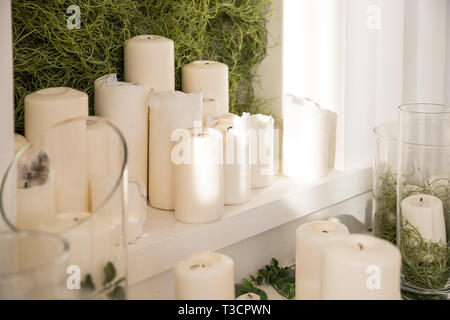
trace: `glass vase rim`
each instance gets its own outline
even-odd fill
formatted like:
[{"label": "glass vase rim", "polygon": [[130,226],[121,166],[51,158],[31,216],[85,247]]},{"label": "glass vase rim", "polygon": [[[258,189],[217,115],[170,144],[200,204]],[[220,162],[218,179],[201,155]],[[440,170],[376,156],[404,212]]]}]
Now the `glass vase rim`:
[{"label": "glass vase rim", "polygon": [[[433,115],[450,114],[450,105],[445,104],[431,103],[410,103],[406,104],[403,104],[398,107],[399,111],[401,112],[417,114],[426,115]],[[417,110],[412,110],[412,108],[416,107],[420,107],[418,106],[424,106],[434,108],[440,108],[440,110],[421,111]]]},{"label": "glass vase rim", "polygon": [[14,155],[13,159],[9,164],[3,175],[0,185],[0,217],[12,231],[23,231],[21,230],[40,232],[35,230],[18,229],[9,219],[3,205],[3,196],[8,177],[9,177],[13,167],[24,153],[27,150],[37,141],[41,139],[49,132],[57,128],[73,122],[82,121],[86,121],[86,123],[93,121],[97,123],[103,122],[111,128],[118,134],[124,153],[123,161],[121,167],[119,176],[115,182],[113,187],[101,204],[90,213],[89,217],[83,219],[66,229],[64,229],[58,232],[63,232],[70,230],[79,226],[91,219],[110,201],[119,187],[124,177],[126,171],[128,159],[128,152],[125,137],[118,127],[111,121],[106,118],[97,116],[87,116],[83,117],[76,117],[67,119],[56,123],[44,130],[38,135],[29,141]]},{"label": "glass vase rim", "polygon": [[[393,122],[388,122],[378,125],[373,128],[373,132],[377,138],[384,139],[389,141],[393,143],[397,143],[398,139],[399,128],[400,126],[398,121],[391,121]],[[397,128],[397,134],[396,138],[394,138],[391,136],[381,133],[381,129],[382,129],[386,127],[393,127],[396,126]]]},{"label": "glass vase rim", "polygon": [[24,230],[12,230],[8,231],[0,231],[0,238],[11,238],[19,236],[22,237],[34,237],[38,238],[43,237],[56,241],[62,244],[62,250],[52,258],[35,266],[30,267],[14,272],[0,272],[0,278],[10,276],[19,276],[31,273],[40,270],[44,269],[49,266],[64,263],[64,261],[68,261],[70,254],[70,244],[66,239],[62,237],[57,234],[45,232],[38,231]]}]

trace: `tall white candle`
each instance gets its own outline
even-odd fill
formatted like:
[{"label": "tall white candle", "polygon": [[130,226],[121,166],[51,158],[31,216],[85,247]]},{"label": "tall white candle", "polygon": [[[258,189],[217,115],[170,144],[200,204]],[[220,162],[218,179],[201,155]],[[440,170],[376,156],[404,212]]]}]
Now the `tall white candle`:
[{"label": "tall white candle", "polygon": [[97,289],[100,289],[104,279],[103,269],[107,263],[113,260],[114,254],[116,230],[116,226],[113,225],[110,220],[98,215],[92,215],[88,212],[74,212],[70,213],[61,213],[45,221],[40,224],[40,230],[46,232],[57,233],[69,242],[71,253],[69,261],[69,265],[76,265],[80,267],[83,280],[87,274],[91,274]]},{"label": "tall white candle", "polygon": [[314,221],[301,225],[296,231],[296,300],[315,300],[320,298],[320,290],[322,279],[322,254],[325,246],[342,238],[349,234],[348,228],[344,225],[340,223],[331,221]]},{"label": "tall white candle", "polygon": [[19,229],[32,230],[36,230],[41,222],[48,218],[56,215],[55,179],[54,172],[49,161],[48,154],[44,150],[36,148],[32,148],[25,151],[19,159],[17,170],[18,175],[16,199],[17,199],[17,225]]},{"label": "tall white candle", "polygon": [[147,85],[149,90],[164,91],[175,90],[174,61],[174,41],[157,35],[139,35],[130,39],[125,43],[124,50],[124,75],[125,81]]},{"label": "tall white candle", "polygon": [[223,214],[224,204],[223,181],[223,166],[220,158],[222,147],[222,136],[220,131],[210,128],[195,128],[189,131],[189,136],[184,137],[189,139],[190,149],[190,155],[174,167],[175,205],[175,216],[177,220],[187,223],[208,223],[220,219]]},{"label": "tall white candle", "polygon": [[245,113],[240,117],[233,114],[229,113],[223,115],[207,117],[207,126],[220,130],[222,132],[223,140],[224,186],[224,197],[225,205],[232,205],[244,203],[249,200],[251,191],[250,180],[249,145],[248,133],[247,131],[249,124],[249,114]]},{"label": "tall white candle", "polygon": [[289,176],[306,180],[314,180],[325,176],[329,171],[329,165],[330,161],[329,157],[331,148],[334,143],[331,141],[333,125],[333,117],[331,112],[323,109],[316,104],[309,100],[295,97],[287,94],[283,108],[283,174]]},{"label": "tall white candle", "polygon": [[97,79],[94,84],[95,92],[95,114],[110,119],[116,124],[123,134],[127,143],[129,178],[132,180],[140,179],[147,187],[148,169],[148,90],[146,86],[117,81],[116,74],[108,74]]},{"label": "tall white candle", "polygon": [[174,91],[170,92],[156,92],[150,96],[149,153],[149,198],[151,206],[161,209],[170,210],[174,209],[173,164],[171,157],[172,149],[175,144],[171,139],[172,133],[177,129],[186,129],[194,127],[196,121],[201,124],[202,118],[202,106],[203,96],[201,92],[186,94],[182,92]]},{"label": "tall white candle", "polygon": [[206,122],[208,117],[211,116],[218,115],[221,113],[220,110],[220,104],[217,100],[209,98],[204,98],[203,102],[202,121],[203,126],[206,126]]},{"label": "tall white candle", "polygon": [[180,300],[231,300],[235,299],[234,284],[234,264],[231,258],[221,254],[212,252],[204,252],[206,253],[197,254],[177,262],[174,269],[175,279],[175,299]]},{"label": "tall white candle", "polygon": [[330,244],[323,249],[323,266],[322,270],[321,299],[328,300],[396,300],[400,299],[400,279],[401,257],[400,253],[397,247],[386,241],[372,236],[359,234],[352,234],[336,242]]},{"label": "tall white candle", "polygon": [[182,67],[182,90],[185,92],[203,91],[205,97],[217,100],[220,104],[220,113],[225,113],[229,112],[228,66],[219,62],[202,60],[190,63]]},{"label": "tall white candle", "polygon": [[[44,146],[49,153],[55,175],[57,212],[78,211],[86,211],[88,207],[88,180],[87,159],[86,155],[87,149],[86,126],[85,121],[76,121],[58,128],[45,135],[43,142]],[[71,118],[88,116],[88,96],[83,92],[69,88],[58,87],[39,90],[26,96],[24,104],[25,110],[25,136],[29,141],[41,134],[47,129],[57,123]]]},{"label": "tall white candle", "polygon": [[250,120],[251,134],[249,134],[250,140],[250,152],[251,174],[251,184],[252,188],[259,188],[266,187],[273,183],[274,179],[274,119],[270,116],[259,114],[251,115]]},{"label": "tall white candle", "polygon": [[446,234],[444,213],[442,200],[434,196],[423,194],[416,194],[418,195],[413,195],[406,198],[401,202],[401,212],[402,218],[406,220],[409,223],[403,226],[406,228],[413,228],[417,229],[421,236],[426,241],[431,241],[437,243],[446,243]]}]

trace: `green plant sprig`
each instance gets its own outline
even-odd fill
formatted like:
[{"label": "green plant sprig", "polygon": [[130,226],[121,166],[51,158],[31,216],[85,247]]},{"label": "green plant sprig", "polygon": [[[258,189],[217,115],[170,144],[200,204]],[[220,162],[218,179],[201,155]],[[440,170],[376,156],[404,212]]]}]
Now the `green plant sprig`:
[{"label": "green plant sprig", "polygon": [[[93,84],[96,78],[108,73],[117,73],[119,79],[123,79],[123,46],[126,40],[139,34],[155,34],[165,36],[175,41],[175,59],[176,89],[181,89],[181,67],[190,62],[201,59],[216,60],[227,64],[229,68],[230,111],[239,114],[243,112],[266,112],[267,101],[255,97],[254,86],[258,81],[257,67],[265,57],[268,44],[267,21],[272,12],[272,0],[88,0],[53,0],[50,6],[47,0],[12,0],[15,96],[15,128],[18,133],[24,133],[24,97],[31,92],[48,87],[67,86],[86,92],[90,99],[90,113],[93,114]],[[68,29],[65,22],[69,16],[66,12],[69,5],[78,5],[81,13],[81,29]]]},{"label": "green plant sprig", "polygon": [[[295,265],[286,267],[280,267],[279,263],[276,259],[272,258],[270,264],[258,270],[256,276],[251,275],[249,279],[243,279],[242,286],[248,290],[256,288],[264,283],[270,284],[280,295],[290,300],[295,299]],[[256,290],[254,291],[247,291],[259,294]]]}]

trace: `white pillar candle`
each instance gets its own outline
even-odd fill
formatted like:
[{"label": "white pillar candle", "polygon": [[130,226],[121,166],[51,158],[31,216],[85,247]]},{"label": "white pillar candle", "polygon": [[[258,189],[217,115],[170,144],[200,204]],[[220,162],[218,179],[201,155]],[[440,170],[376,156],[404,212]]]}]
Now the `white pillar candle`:
[{"label": "white pillar candle", "polygon": [[221,254],[213,252],[204,252],[206,253],[197,254],[177,262],[174,269],[175,279],[175,299],[180,300],[235,300],[234,283],[234,264],[231,258]]},{"label": "white pillar candle", "polygon": [[254,293],[245,293],[247,294],[240,295],[240,296],[235,299],[237,300],[261,300],[260,296]]},{"label": "white pillar candle", "polygon": [[232,205],[244,203],[250,199],[251,188],[250,183],[249,144],[248,134],[249,114],[245,113],[240,117],[233,114],[230,113],[218,116],[210,116],[207,120],[207,126],[221,131],[223,138],[224,188],[224,199],[225,205]]},{"label": "white pillar candle", "polygon": [[203,96],[201,92],[186,94],[182,92],[174,91],[169,92],[156,92],[151,95],[149,103],[150,107],[149,142],[149,199],[152,206],[160,209],[173,210],[174,208],[173,163],[171,157],[172,149],[175,144],[171,139],[173,131],[177,129],[185,129],[194,127],[196,121],[201,124],[202,118],[202,106]]},{"label": "white pillar candle", "polygon": [[423,194],[418,194],[407,197],[401,201],[401,212],[402,218],[406,220],[409,223],[403,227],[408,228],[413,228],[417,229],[424,241],[431,241],[437,243],[446,243],[446,234],[444,213],[442,200],[434,196]]},{"label": "white pillar candle", "polygon": [[32,230],[36,230],[41,222],[48,218],[56,215],[55,179],[53,170],[50,164],[48,154],[44,150],[36,148],[26,150],[19,160],[17,171],[18,172],[17,191],[16,197],[17,201],[17,221],[19,229]]},{"label": "white pillar candle", "polygon": [[274,120],[272,116],[270,116],[259,114],[251,115],[250,120],[251,134],[249,135],[250,139],[250,152],[251,174],[251,184],[252,188],[259,188],[266,187],[273,183],[274,179]]},{"label": "white pillar candle", "polygon": [[19,134],[15,133],[14,136],[14,154],[18,154],[16,153],[21,150],[28,142],[26,138],[23,136]]},{"label": "white pillar candle", "polygon": [[206,61],[202,60],[190,63],[182,67],[182,90],[185,92],[191,92],[202,91],[205,97],[217,100],[220,104],[220,114],[229,112],[228,66],[222,63],[214,61]]},{"label": "white pillar candle", "polygon": [[210,128],[194,128],[189,131],[189,135],[184,138],[190,146],[189,155],[183,159],[184,161],[174,166],[175,206],[175,216],[177,220],[187,223],[208,223],[219,219],[223,216],[224,204],[223,181],[223,170],[222,159],[218,159],[222,154],[222,135],[220,131]]},{"label": "white pillar candle", "polygon": [[203,102],[202,121],[203,126],[206,126],[206,122],[208,117],[211,116],[218,115],[221,113],[220,110],[220,105],[219,101],[209,98],[204,98]]},{"label": "white pillar candle", "polygon": [[[55,174],[56,197],[57,203],[57,212],[78,211],[86,211],[88,207],[88,182],[87,159],[86,155],[87,149],[86,126],[85,121],[78,121],[62,126],[46,135],[43,143],[49,154]],[[88,116],[88,96],[83,92],[69,88],[50,88],[37,91],[26,96],[24,104],[25,112],[25,137],[30,141],[58,122],[72,118]]]},{"label": "white pillar candle", "polygon": [[301,225],[296,231],[296,300],[316,300],[320,298],[320,292],[322,272],[322,253],[325,246],[342,238],[349,234],[348,228],[344,225],[338,222],[330,221],[314,221]]},{"label": "white pillar candle", "polygon": [[287,94],[283,108],[283,174],[289,176],[306,180],[313,180],[318,179],[326,175],[329,171],[329,161],[330,147],[335,144],[331,140],[334,120],[331,112],[323,109],[316,104],[309,100],[288,95]]},{"label": "white pillar candle", "polygon": [[148,171],[148,90],[146,86],[117,81],[116,74],[108,74],[97,79],[94,84],[95,92],[95,114],[109,119],[118,126],[125,138],[127,144],[129,177],[131,181],[139,179],[147,186]]},{"label": "white pillar candle", "polygon": [[321,299],[328,300],[396,300],[400,299],[400,279],[401,257],[399,249],[387,241],[367,235],[357,234],[353,234],[343,238],[339,241],[332,243],[325,247],[323,251],[323,259],[321,293]]},{"label": "white pillar candle", "polygon": [[78,265],[81,270],[82,280],[88,274],[92,275],[96,289],[100,289],[104,279],[104,274],[103,269],[109,261],[113,261],[114,255],[116,228],[110,221],[101,216],[87,212],[75,212],[71,213],[61,213],[45,221],[40,224],[40,230],[46,232],[57,233],[69,242],[71,253],[68,265]]},{"label": "white pillar candle", "polygon": [[139,35],[130,39],[125,43],[124,50],[124,75],[125,81],[146,85],[150,91],[154,90],[159,91],[167,91],[175,89],[174,62],[174,41],[157,35]]}]

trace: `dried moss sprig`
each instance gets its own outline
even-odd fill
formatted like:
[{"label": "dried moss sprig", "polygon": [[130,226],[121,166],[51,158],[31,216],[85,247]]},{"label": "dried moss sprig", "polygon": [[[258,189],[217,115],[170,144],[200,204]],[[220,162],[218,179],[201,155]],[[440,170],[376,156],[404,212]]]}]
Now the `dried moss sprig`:
[{"label": "dried moss sprig", "polygon": [[[266,55],[267,37],[266,22],[272,11],[272,0],[88,0],[53,0],[12,0],[13,16],[14,66],[15,88],[15,126],[17,132],[23,132],[23,123],[24,119],[23,102],[25,95],[39,89],[55,86],[68,86],[86,92],[90,98],[91,114],[93,103],[93,83],[96,78],[107,73],[117,73],[120,79],[123,74],[123,44],[130,37],[141,34],[157,34],[173,39],[175,44],[176,86],[180,89],[180,69],[185,64],[198,59],[208,59],[221,61],[229,66],[230,110],[235,113],[262,111],[265,102],[254,97],[253,84],[257,81],[256,68]],[[81,13],[81,29],[69,30],[66,26],[67,15],[66,11],[69,5],[79,5]]]}]

